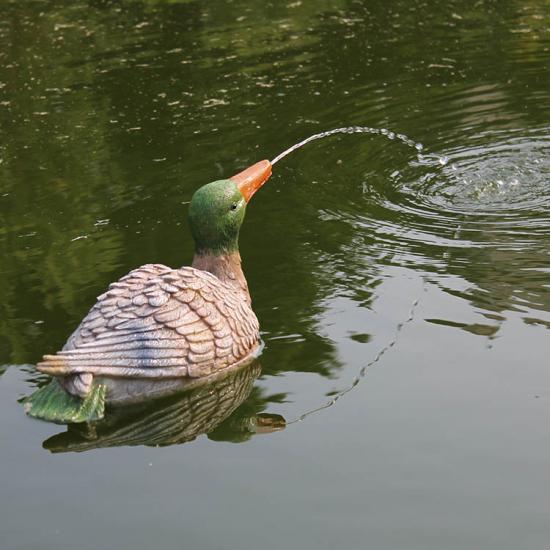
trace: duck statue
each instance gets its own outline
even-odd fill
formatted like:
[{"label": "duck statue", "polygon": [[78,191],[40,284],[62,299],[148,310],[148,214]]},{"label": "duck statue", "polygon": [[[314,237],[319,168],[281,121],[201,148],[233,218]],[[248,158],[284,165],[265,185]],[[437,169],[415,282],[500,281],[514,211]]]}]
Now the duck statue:
[{"label": "duck statue", "polygon": [[192,265],[174,269],[161,264],[148,264],[135,269],[113,284],[102,294],[60,351],[53,355],[45,355],[36,370],[52,376],[52,380],[25,400],[25,409],[30,416],[60,423],[83,422],[103,418],[106,403],[127,402],[175,387],[189,387],[226,369],[247,363],[257,354],[260,345],[259,322],[251,307],[251,298],[242,268],[238,245],[239,231],[244,219],[247,203],[271,175],[272,163],[265,159],[230,178],[206,184],[194,193],[189,208],[190,229],[195,242],[195,253]]}]

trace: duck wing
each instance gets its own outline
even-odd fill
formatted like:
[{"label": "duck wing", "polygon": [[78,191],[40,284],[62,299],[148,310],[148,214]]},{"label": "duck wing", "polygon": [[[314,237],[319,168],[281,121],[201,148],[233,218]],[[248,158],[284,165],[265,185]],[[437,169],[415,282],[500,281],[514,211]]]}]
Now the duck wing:
[{"label": "duck wing", "polygon": [[95,304],[59,353],[47,356],[36,366],[39,371],[56,376],[83,373],[112,376],[161,378],[166,377],[200,377],[235,363],[249,355],[257,346],[259,339],[259,324],[250,306],[240,293],[210,273],[190,267],[174,269],[158,264],[149,264],[136,269],[109,286],[108,290],[98,298]]}]

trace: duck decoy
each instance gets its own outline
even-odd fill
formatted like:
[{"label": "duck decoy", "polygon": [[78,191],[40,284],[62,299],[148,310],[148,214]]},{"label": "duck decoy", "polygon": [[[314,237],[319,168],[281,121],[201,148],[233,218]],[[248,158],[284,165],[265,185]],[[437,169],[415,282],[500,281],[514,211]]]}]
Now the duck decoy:
[{"label": "duck decoy", "polygon": [[100,419],[104,416],[105,404],[136,400],[160,389],[189,387],[223,370],[242,365],[254,357],[260,346],[259,323],[252,309],[249,291],[242,268],[238,245],[239,231],[244,220],[247,203],[271,175],[272,163],[264,159],[231,178],[212,182],[201,187],[193,195],[189,208],[190,229],[195,243],[195,253],[192,265],[175,269],[159,264],[148,264],[135,269],[113,284],[102,294],[60,351],[53,355],[45,355],[36,369],[53,377],[49,384],[39,389],[26,400],[25,409],[30,416],[61,423],[82,422]]}]

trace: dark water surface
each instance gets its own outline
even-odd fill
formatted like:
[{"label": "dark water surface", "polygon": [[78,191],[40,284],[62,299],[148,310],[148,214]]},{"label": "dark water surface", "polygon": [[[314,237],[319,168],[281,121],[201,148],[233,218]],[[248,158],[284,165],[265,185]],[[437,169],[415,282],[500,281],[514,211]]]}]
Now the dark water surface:
[{"label": "dark water surface", "polygon": [[[2,549],[192,548],[217,549],[341,548],[406,549],[547,549],[550,539],[550,8],[547,1],[246,1],[194,2],[0,2],[0,356],[0,528]],[[115,415],[96,426],[58,426],[28,419],[18,401],[44,379],[31,368],[41,355],[59,348],[107,284],[142,263],[188,264],[193,248],[186,223],[187,203],[196,187],[269,157],[313,133],[352,124],[384,129],[384,135],[341,135],[313,142],[277,163],[272,179],[250,203],[240,247],[266,347],[256,365],[209,388]],[[405,145],[391,133],[408,135],[423,148]]]}]

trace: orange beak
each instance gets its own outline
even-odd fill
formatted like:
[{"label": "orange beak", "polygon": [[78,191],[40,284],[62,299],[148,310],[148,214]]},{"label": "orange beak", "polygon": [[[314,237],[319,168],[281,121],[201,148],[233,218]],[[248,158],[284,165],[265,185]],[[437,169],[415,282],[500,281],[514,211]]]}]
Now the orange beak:
[{"label": "orange beak", "polygon": [[253,195],[267,180],[271,176],[272,168],[271,162],[267,160],[263,160],[251,166],[239,173],[229,178],[236,183],[247,204]]}]

